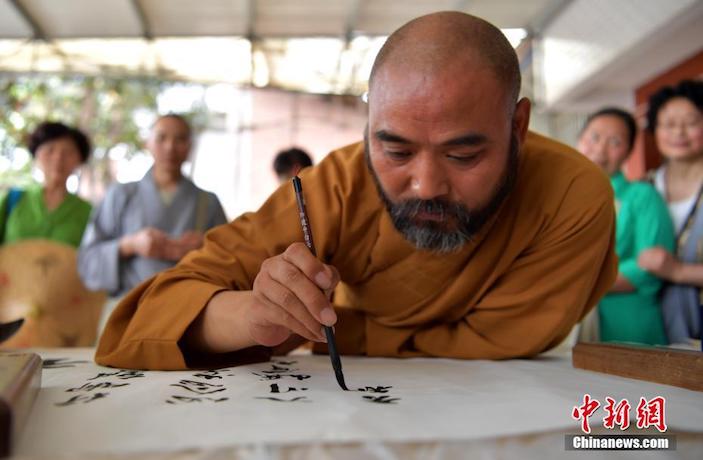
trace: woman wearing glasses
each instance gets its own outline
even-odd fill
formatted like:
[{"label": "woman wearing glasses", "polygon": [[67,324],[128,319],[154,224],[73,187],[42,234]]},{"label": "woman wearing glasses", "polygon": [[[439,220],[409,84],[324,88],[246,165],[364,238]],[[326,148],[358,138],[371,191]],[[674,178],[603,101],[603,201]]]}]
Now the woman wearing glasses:
[{"label": "woman wearing glasses", "polygon": [[654,135],[658,149],[666,161],[655,173],[654,184],[667,203],[674,225],[677,237],[677,247],[674,254],[660,247],[650,249],[640,254],[638,262],[641,267],[670,282],[663,292],[662,307],[666,332],[670,343],[686,343],[692,338],[701,338],[701,288],[703,284],[703,81],[684,81],[673,87],[664,87],[651,97],[647,114],[648,128]]}]

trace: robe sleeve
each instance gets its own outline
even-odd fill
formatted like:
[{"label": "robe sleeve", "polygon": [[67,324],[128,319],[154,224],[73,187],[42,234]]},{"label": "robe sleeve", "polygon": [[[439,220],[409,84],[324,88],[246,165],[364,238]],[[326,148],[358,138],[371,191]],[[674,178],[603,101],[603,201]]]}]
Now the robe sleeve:
[{"label": "robe sleeve", "polygon": [[[271,351],[264,347],[253,347],[227,354],[203,354],[189,349],[182,339],[186,331],[214,295],[223,290],[252,290],[254,281],[263,261],[282,252],[295,241],[302,241],[302,234],[292,187],[288,184],[279,188],[256,213],[246,213],[230,223],[216,227],[206,233],[203,246],[187,254],[176,266],[161,273],[137,287],[117,306],[110,319],[96,351],[95,361],[103,365],[130,368],[173,370],[197,367],[230,366],[269,358]],[[312,221],[319,254],[333,253],[331,246],[338,240],[337,233],[325,218],[332,222],[339,222],[340,202],[330,190],[328,167],[303,172],[301,176],[304,180]]]},{"label": "robe sleeve", "polygon": [[420,329],[410,337],[401,353],[410,356],[424,355],[457,358],[501,359],[533,356],[557,345],[568,335],[571,329],[598,301],[611,287],[617,275],[617,258],[614,251],[614,212],[612,189],[601,187],[599,195],[586,198],[580,193],[568,193],[559,209],[558,215],[533,244],[527,248],[473,309],[458,321]]},{"label": "robe sleeve", "polygon": [[81,278],[86,287],[91,290],[107,290],[111,295],[120,291],[120,269],[119,240],[122,236],[120,221],[126,205],[128,192],[125,186],[115,186],[110,189],[102,203],[94,209],[84,233],[78,253],[78,271]]}]

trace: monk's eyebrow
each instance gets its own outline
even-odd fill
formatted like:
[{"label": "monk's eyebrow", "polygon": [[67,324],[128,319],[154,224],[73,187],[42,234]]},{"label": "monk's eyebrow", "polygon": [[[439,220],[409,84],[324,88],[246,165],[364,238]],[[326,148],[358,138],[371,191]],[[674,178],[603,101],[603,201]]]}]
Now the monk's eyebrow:
[{"label": "monk's eyebrow", "polygon": [[[484,134],[471,133],[464,135],[446,141],[441,144],[443,146],[476,146],[484,144],[487,142],[487,138]],[[379,141],[403,144],[411,144],[414,143],[410,140],[386,130],[378,130],[374,135]]]},{"label": "monk's eyebrow", "polygon": [[379,141],[406,144],[411,144],[411,141],[402,137],[398,135],[385,130],[379,130],[374,133],[374,135]]},{"label": "monk's eyebrow", "polygon": [[474,146],[481,145],[487,142],[487,138],[485,135],[472,133],[460,136],[449,140],[442,143],[443,146]]}]

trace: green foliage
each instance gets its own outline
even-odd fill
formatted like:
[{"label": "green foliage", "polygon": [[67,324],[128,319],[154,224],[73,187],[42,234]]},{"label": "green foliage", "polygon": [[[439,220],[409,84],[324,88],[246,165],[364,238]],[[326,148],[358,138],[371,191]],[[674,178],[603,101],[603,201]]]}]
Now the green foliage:
[{"label": "green foliage", "polygon": [[134,121],[134,115],[137,110],[155,111],[157,96],[164,83],[154,80],[134,80],[112,79],[97,77],[80,77],[41,76],[37,77],[13,77],[0,80],[0,128],[5,132],[0,147],[5,155],[16,146],[23,145],[27,135],[43,120],[53,120],[76,126],[87,132],[94,146],[99,150],[106,151],[117,143],[126,143],[132,152],[140,148],[139,130]]},{"label": "green foliage", "polygon": [[[156,116],[157,96],[168,86],[180,84],[149,78],[120,79],[91,76],[58,76],[54,75],[18,76],[0,76],[0,159],[12,160],[16,148],[25,146],[27,137],[39,123],[46,120],[58,121],[81,128],[89,137],[93,146],[93,155],[89,166],[100,176],[107,180],[107,153],[118,144],[126,145],[128,157],[142,150],[142,133],[135,121],[137,113]],[[0,162],[0,186],[25,185],[30,178],[31,165],[26,165],[19,169],[5,169]],[[182,114],[194,122],[195,131],[207,123],[207,110],[199,105],[190,113]]]}]

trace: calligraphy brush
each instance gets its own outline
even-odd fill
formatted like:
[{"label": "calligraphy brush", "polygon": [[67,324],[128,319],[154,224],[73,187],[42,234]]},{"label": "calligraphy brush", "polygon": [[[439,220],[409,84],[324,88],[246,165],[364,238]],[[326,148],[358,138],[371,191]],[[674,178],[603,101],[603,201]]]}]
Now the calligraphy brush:
[{"label": "calligraphy brush", "polygon": [[[314,245],[312,234],[306,210],[301,181],[297,175],[292,178],[299,214],[301,224],[304,236],[305,244],[316,258],[317,254]],[[332,327],[324,326],[324,330],[326,337],[331,363],[334,370],[336,379],[340,387],[345,391],[349,391],[345,383],[341,361],[336,345],[335,337]]]}]

